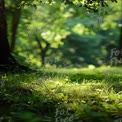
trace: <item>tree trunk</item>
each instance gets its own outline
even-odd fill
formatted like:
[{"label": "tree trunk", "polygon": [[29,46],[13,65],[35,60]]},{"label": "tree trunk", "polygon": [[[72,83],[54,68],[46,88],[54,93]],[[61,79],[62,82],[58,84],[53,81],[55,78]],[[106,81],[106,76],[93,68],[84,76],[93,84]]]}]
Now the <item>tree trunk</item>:
[{"label": "tree trunk", "polygon": [[12,31],[11,44],[11,51],[13,52],[15,47],[16,39],[17,30],[19,23],[21,15],[21,9],[19,8],[20,9],[16,8],[15,9],[13,13],[11,14],[13,14],[12,17],[13,15],[12,22]]},{"label": "tree trunk", "polygon": [[45,62],[46,54],[49,48],[50,44],[49,43],[45,41],[46,45],[46,47],[41,50],[41,54],[42,66],[45,66]]},{"label": "tree trunk", "polygon": [[8,64],[9,62],[9,57],[11,57],[11,53],[8,40],[7,35],[7,25],[5,11],[5,0],[0,0],[0,65]]},{"label": "tree trunk", "polygon": [[19,64],[18,63],[14,58],[11,53],[11,52],[8,40],[7,29],[6,13],[5,12],[5,0],[0,0],[0,71],[6,71],[4,72],[9,71],[13,72],[16,71],[22,72],[20,71],[26,71],[24,70],[28,71],[31,70],[27,67]]},{"label": "tree trunk", "polygon": [[[122,60],[122,26],[120,26],[120,32],[119,45],[119,51],[120,51],[118,59],[121,60]],[[121,63],[121,65],[122,65],[122,64]]]},{"label": "tree trunk", "polygon": [[[45,66],[45,62],[46,54],[50,46],[49,42],[48,42],[40,36],[40,37],[39,39],[36,35],[35,37],[35,41],[36,41],[38,45],[40,50],[40,54],[42,66]],[[42,42],[44,42],[46,45],[44,48],[41,43]]]},{"label": "tree trunk", "polygon": [[46,52],[42,50],[41,51],[41,60],[42,66],[45,66],[45,62]]}]

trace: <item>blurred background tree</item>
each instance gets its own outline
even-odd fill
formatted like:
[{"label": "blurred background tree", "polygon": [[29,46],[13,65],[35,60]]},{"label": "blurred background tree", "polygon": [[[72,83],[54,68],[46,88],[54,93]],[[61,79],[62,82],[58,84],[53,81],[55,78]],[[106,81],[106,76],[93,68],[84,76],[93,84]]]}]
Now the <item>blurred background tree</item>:
[{"label": "blurred background tree", "polygon": [[[69,1],[67,0],[63,2],[51,1],[48,2],[44,1],[40,1],[41,3],[32,0],[32,4],[29,0],[27,1],[17,1],[11,0],[6,2],[6,6],[8,29],[8,37],[10,42],[11,50],[16,58],[20,63],[27,63],[32,66],[45,66],[68,67],[82,67],[87,66],[91,64],[97,66],[103,65],[103,59],[105,63],[110,60],[110,53],[111,49],[116,48],[121,50],[122,44],[122,35],[120,30],[122,18],[121,13],[121,2],[122,1],[118,0],[118,3],[108,2],[108,7],[105,2],[98,5],[97,1],[87,1],[86,3],[75,1]],[[118,7],[112,7],[116,5]]]}]

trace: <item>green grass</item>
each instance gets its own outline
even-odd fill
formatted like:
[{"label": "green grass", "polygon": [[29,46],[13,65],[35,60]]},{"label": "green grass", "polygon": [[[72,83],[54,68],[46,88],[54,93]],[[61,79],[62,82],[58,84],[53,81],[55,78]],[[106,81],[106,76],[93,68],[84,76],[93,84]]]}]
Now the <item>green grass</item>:
[{"label": "green grass", "polygon": [[42,69],[37,72],[33,73],[19,73],[13,74],[9,73],[5,74],[1,74],[0,81],[0,121],[21,122],[21,121],[28,122],[44,122],[49,120],[51,122],[66,122],[112,122],[121,121],[122,115],[122,72],[121,68],[100,67],[102,68],[98,68],[72,69]]}]

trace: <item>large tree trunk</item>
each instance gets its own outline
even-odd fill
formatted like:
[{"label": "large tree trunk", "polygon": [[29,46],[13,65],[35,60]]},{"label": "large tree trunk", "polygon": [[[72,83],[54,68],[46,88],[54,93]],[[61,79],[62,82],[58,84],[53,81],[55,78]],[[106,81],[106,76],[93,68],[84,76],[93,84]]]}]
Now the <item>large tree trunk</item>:
[{"label": "large tree trunk", "polygon": [[17,62],[11,54],[11,52],[8,40],[7,29],[7,24],[5,10],[5,0],[0,0],[0,71],[10,71],[12,72],[17,71],[21,72],[19,71],[26,71],[24,70],[28,71],[31,70],[27,67],[19,64]]},{"label": "large tree trunk", "polygon": [[7,35],[7,24],[6,20],[5,7],[5,0],[0,0],[0,65],[8,64],[9,62],[9,57],[11,57],[11,53],[8,40]]}]

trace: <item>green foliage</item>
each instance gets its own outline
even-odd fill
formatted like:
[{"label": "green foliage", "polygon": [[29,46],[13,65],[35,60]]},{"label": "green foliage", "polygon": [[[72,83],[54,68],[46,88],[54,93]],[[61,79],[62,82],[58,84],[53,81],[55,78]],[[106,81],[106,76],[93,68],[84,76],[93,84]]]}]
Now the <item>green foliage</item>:
[{"label": "green foliage", "polygon": [[[69,111],[60,117],[64,120],[72,117],[73,122],[83,121],[84,122],[92,122],[97,121],[102,122],[104,121],[109,122],[116,121],[117,119],[122,117],[122,91],[121,93],[122,85],[122,72],[120,68],[95,68],[95,66],[88,64],[100,65],[100,58],[105,56],[107,54],[106,47],[111,44],[117,46],[117,41],[119,33],[118,25],[121,19],[120,16],[120,5],[114,14],[110,11],[114,4],[107,1],[100,1],[101,5],[95,0],[91,1],[87,0],[86,1],[78,0],[65,0],[60,1],[54,0],[23,0],[17,1],[12,0],[6,2],[8,10],[12,10],[16,8],[22,8],[22,13],[16,37],[16,42],[15,55],[22,64],[23,61],[41,66],[40,59],[40,55],[46,47],[46,43],[50,45],[50,47],[46,53],[47,59],[47,65],[54,65],[55,69],[50,68],[46,69],[42,69],[35,73],[9,74],[11,73],[0,74],[0,121],[15,121],[38,122],[50,119],[51,122],[54,122],[56,118],[55,114],[57,108]],[[9,15],[12,11],[8,15],[8,32],[11,37],[11,16]],[[72,69],[69,67],[82,67],[88,65],[88,69]],[[70,69],[57,69],[58,66],[68,68]],[[49,63],[52,57],[56,59]],[[107,10],[107,3],[111,7]],[[122,1],[118,0],[117,6]],[[96,10],[96,14],[92,12]],[[112,0],[113,3],[117,1]],[[113,14],[109,16],[110,12]]]},{"label": "green foliage", "polygon": [[[67,5],[79,5],[87,8],[95,11],[99,5],[103,6],[101,7],[108,6],[109,2],[106,0],[101,0],[99,1],[95,0],[60,0],[61,3]],[[36,6],[36,4],[40,2],[41,3],[51,4],[51,5],[56,3],[60,1],[54,0],[42,0],[44,1],[40,0],[20,0],[21,6],[27,5],[31,5]],[[117,0],[111,0],[111,2],[116,2],[117,4]]]},{"label": "green foliage", "polygon": [[[49,69],[45,69],[42,74],[41,72],[25,74],[1,74],[0,82],[4,80],[4,85],[1,85],[0,94],[1,99],[0,100],[0,117],[3,117],[4,120],[15,121],[37,122],[49,120],[52,122],[54,122],[59,115],[60,119],[65,119],[72,118],[73,122],[76,122],[80,120],[87,122],[91,121],[92,122],[96,121],[103,122],[103,121],[107,122],[111,122],[117,120],[117,118],[121,118],[122,113],[122,109],[121,105],[122,97],[121,91],[122,85],[122,73],[120,68],[96,68],[92,69],[53,69],[50,72]],[[118,80],[114,81],[114,75]],[[59,111],[57,117],[56,115],[56,111]],[[60,111],[61,111],[66,114],[61,114]],[[116,87],[120,85],[120,88]],[[79,77],[81,82],[76,82],[80,80]],[[109,75],[108,77],[107,72]]]},{"label": "green foliage", "polygon": [[[112,6],[116,5],[110,1],[109,7],[105,7],[99,6],[99,10],[95,13],[90,11],[83,7],[78,7],[85,2],[90,7],[94,5],[90,4],[92,1],[79,1],[75,0],[65,1],[47,1],[49,0],[39,2],[38,0],[24,0],[20,1],[23,5],[28,4],[20,8],[22,9],[21,18],[19,22],[19,26],[17,31],[16,38],[14,54],[17,59],[22,63],[28,63],[32,67],[38,67],[42,66],[42,60],[39,59],[43,56],[45,61],[46,66],[53,65],[50,63],[53,59],[57,61],[52,64],[58,67],[83,67],[91,64],[97,66],[102,65],[102,60],[106,56],[109,51],[110,54],[110,50],[105,49],[111,45],[114,45],[114,47],[117,47],[119,32],[118,24],[120,23],[120,0],[115,4],[119,7],[116,8]],[[11,23],[13,14],[13,10],[16,9],[17,1],[8,1],[6,2],[8,13],[8,26],[9,40],[11,40],[11,36],[12,32],[11,27]],[[93,3],[97,3],[94,0]],[[107,0],[103,2],[108,2]],[[48,48],[46,48],[47,46],[48,44]]]}]

